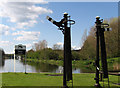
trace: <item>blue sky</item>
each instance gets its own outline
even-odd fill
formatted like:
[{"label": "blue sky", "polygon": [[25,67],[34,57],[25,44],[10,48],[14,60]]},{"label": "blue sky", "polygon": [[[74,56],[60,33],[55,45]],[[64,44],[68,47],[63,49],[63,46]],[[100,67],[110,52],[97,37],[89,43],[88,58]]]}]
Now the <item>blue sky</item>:
[{"label": "blue sky", "polygon": [[2,7],[0,15],[0,37],[1,35],[0,47],[4,49],[6,53],[13,53],[14,49],[14,46],[17,44],[24,44],[27,46],[27,50],[31,49],[33,44],[36,42],[43,40],[46,40],[48,43],[48,47],[52,47],[54,43],[55,44],[63,44],[63,39],[64,37],[61,31],[57,30],[58,28],[47,20],[46,17],[47,15],[53,18],[54,20],[59,21],[63,18],[63,13],[66,12],[72,17],[70,18],[76,21],[76,23],[72,26],[71,31],[72,43],[72,47],[76,49],[80,48],[82,44],[81,45],[81,40],[85,29],[87,29],[87,31],[88,33],[90,29],[93,25],[94,27],[95,17],[98,16],[99,16],[104,19],[108,19],[113,17],[117,17],[118,15],[118,3],[116,2],[53,2],[37,3],[25,2],[27,3],[21,2],[23,3],[17,2],[18,3],[11,2],[7,2],[3,4],[0,4],[0,7]]}]

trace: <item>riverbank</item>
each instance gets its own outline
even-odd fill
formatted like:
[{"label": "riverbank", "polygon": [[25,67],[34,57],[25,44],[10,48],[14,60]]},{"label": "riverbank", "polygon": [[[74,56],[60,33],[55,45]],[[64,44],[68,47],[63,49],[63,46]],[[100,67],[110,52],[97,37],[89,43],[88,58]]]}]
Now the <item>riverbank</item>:
[{"label": "riverbank", "polygon": [[[26,74],[22,73],[2,73],[2,86],[11,86],[11,88],[12,88],[13,85],[13,87],[14,88],[15,88],[14,86],[22,86],[19,88],[24,88],[24,86],[26,86],[25,88],[30,88],[30,86],[34,88],[36,87],[39,88],[36,86],[44,86],[45,88],[49,87],[53,88],[51,87],[56,87],[54,88],[58,87],[58,88],[62,86],[63,82],[63,76],[59,75],[60,76],[55,76],[56,74],[58,75],[58,73],[30,73]],[[94,77],[95,79],[95,74],[93,73],[82,73],[80,74],[73,74],[73,83],[74,87],[78,86],[79,87],[86,87],[95,88],[93,87],[92,87],[95,83]],[[110,82],[110,86],[113,87],[120,87],[120,86],[114,84],[114,83],[118,83],[118,76],[116,76],[110,75],[109,78]],[[105,82],[104,80],[104,84],[105,84],[104,86],[108,86],[107,85],[107,79]],[[100,83],[102,87],[103,85],[103,82],[101,82]],[[69,85],[71,85],[70,83]]]},{"label": "riverbank", "polygon": [[[77,61],[72,61],[72,68],[75,69],[79,69],[82,71],[80,72],[87,73],[95,72],[95,68],[94,63],[92,60],[87,61],[79,60],[75,60]],[[39,63],[40,64],[44,64],[42,63],[47,64],[59,66],[63,66],[63,61],[61,60],[43,60],[31,59],[27,59],[27,64],[30,65],[35,65]]]},{"label": "riverbank", "polygon": [[[95,60],[73,60],[72,63],[73,68],[79,68],[85,72],[95,72]],[[27,62],[28,64],[33,63],[47,63],[52,65],[63,66],[63,61],[61,60],[45,60],[31,59],[27,59]],[[111,71],[116,70],[114,71],[119,70],[120,70],[120,64],[118,64],[118,58],[109,58],[107,59],[108,65],[108,70]],[[101,65],[101,61],[100,64],[101,68],[102,66]]]}]

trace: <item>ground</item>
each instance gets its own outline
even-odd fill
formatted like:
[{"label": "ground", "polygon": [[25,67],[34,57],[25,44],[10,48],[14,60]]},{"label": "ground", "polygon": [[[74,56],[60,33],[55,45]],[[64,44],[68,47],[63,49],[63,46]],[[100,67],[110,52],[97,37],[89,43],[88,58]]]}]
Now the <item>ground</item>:
[{"label": "ground", "polygon": [[[57,75],[54,73],[30,73],[26,74],[22,73],[2,73],[2,84],[3,88],[6,88],[6,86],[10,86],[7,88],[10,88],[11,85],[11,88],[15,88],[15,87],[19,88],[18,86],[20,86],[20,88],[28,88],[28,87],[31,88],[31,87],[36,88],[41,87],[39,88],[44,87],[56,87],[54,88],[58,87],[58,88],[60,87],[61,88],[61,87],[63,84],[63,76],[59,75],[61,76],[50,76],[50,74],[54,74]],[[87,87],[93,88],[93,87],[95,83],[95,79],[94,81],[95,75],[94,73],[81,73],[79,74],[73,74],[73,83],[74,87],[78,87],[77,88],[81,87],[85,87],[89,88]],[[110,86],[113,87],[120,87],[120,86],[119,86],[114,83],[118,83],[118,76],[116,76],[110,75],[109,78],[110,82]],[[104,83],[102,82],[100,82],[101,86],[103,86],[103,83],[107,88],[107,79],[104,79]],[[70,86],[71,84],[69,83],[68,85]]]}]

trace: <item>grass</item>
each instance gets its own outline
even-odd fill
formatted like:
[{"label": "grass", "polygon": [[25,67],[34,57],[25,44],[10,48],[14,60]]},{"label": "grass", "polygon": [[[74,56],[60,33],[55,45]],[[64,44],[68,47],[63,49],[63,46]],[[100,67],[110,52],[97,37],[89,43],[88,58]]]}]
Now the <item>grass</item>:
[{"label": "grass", "polygon": [[[2,73],[2,84],[3,88],[5,87],[3,86],[23,86],[21,87],[28,86],[43,86],[47,87],[52,86],[61,87],[63,83],[63,76],[49,76],[46,74],[58,74],[56,73],[30,73],[26,74],[22,73]],[[73,85],[76,86],[85,86],[89,87],[91,86],[93,88],[92,86],[95,84],[95,79],[94,81],[95,74],[91,73],[92,74],[88,73],[83,73],[79,74],[73,74]],[[113,76],[111,75],[109,76],[110,80],[110,85],[115,87],[119,87],[116,85],[112,83],[118,83],[118,76]],[[107,86],[107,82],[106,81],[104,82],[105,86]],[[101,83],[100,81],[101,85],[103,85],[102,81]],[[72,84],[67,84],[70,85]]]}]

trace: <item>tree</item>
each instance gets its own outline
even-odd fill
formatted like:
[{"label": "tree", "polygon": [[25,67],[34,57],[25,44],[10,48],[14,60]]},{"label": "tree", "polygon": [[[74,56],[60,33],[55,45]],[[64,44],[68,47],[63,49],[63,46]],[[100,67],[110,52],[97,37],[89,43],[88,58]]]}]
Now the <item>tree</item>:
[{"label": "tree", "polygon": [[62,45],[56,44],[54,44],[52,48],[54,50],[62,50]]},{"label": "tree", "polygon": [[72,60],[80,60],[79,53],[75,51],[72,51]]},{"label": "tree", "polygon": [[34,51],[37,51],[47,48],[47,41],[45,40],[41,40],[43,41],[39,41],[39,42],[34,44],[32,48]]},{"label": "tree", "polygon": [[38,43],[39,47],[39,51],[40,50],[47,48],[47,41],[45,40],[40,41]]},{"label": "tree", "polygon": [[59,56],[57,52],[56,54],[56,52],[52,50],[53,51],[49,52],[48,57],[51,61],[51,59],[54,60],[58,60]]},{"label": "tree", "polygon": [[118,18],[111,18],[108,22],[110,26],[111,29],[112,27],[112,31],[108,31],[108,33],[106,30],[105,34],[106,46],[108,57],[114,57],[118,56],[118,42],[119,44],[118,37]]},{"label": "tree", "polygon": [[34,43],[34,46],[33,44],[32,48],[34,51],[38,51],[39,50],[39,46],[38,43]]},{"label": "tree", "polygon": [[[112,18],[108,20],[105,20],[104,22],[109,24],[110,26],[111,29],[112,27],[112,31],[107,31],[103,32],[105,33],[105,38],[106,48],[107,56],[110,57],[116,57],[120,56],[119,53],[120,52],[118,48],[119,47],[118,44],[120,44],[120,40],[119,42],[118,38],[120,35],[118,35],[118,24],[120,24],[120,21],[118,21],[118,18]],[[85,40],[81,49],[80,52],[80,57],[82,57],[84,59],[88,59],[95,58],[96,54],[96,38],[95,34],[96,30],[95,32],[95,27],[91,27],[90,32],[89,30],[89,34],[86,39],[86,41],[84,37],[85,35],[84,33],[83,37],[83,41],[84,39]]]},{"label": "tree", "polygon": [[33,51],[35,50],[31,49],[27,51],[27,53],[31,52],[35,52]]},{"label": "tree", "polygon": [[95,58],[95,54],[96,50],[95,47],[96,49],[95,44],[96,44],[95,35],[95,30],[94,29],[96,28],[92,27],[91,28],[88,36],[87,37],[85,33],[87,32],[84,32],[84,34],[82,38],[84,42],[83,41],[83,45],[80,51],[80,57],[83,59],[90,59],[91,57],[91,59]]},{"label": "tree", "polygon": [[4,50],[0,48],[0,66],[3,66],[5,62],[5,54]]}]

